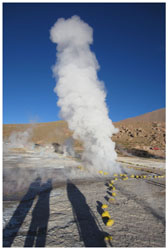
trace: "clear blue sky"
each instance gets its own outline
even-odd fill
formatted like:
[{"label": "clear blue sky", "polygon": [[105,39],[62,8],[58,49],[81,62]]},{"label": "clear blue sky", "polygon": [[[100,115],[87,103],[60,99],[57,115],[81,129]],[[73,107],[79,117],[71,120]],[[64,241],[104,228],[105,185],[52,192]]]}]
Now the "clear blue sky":
[{"label": "clear blue sky", "polygon": [[41,122],[46,122],[59,120],[59,110],[56,105],[57,97],[53,91],[55,85],[55,81],[52,76],[51,66],[55,63],[56,57],[56,50],[55,45],[49,40],[49,30],[59,17],[69,18],[73,15],[78,15],[94,29],[94,44],[90,47],[95,53],[101,68],[98,74],[100,79],[104,81],[107,91],[107,105],[109,109],[109,116],[114,121],[118,121],[126,118],[135,116],[161,108],[165,106],[165,4],[159,3],[136,3],[132,4],[126,3],[109,3],[83,3],[72,4],[64,3],[51,3],[47,4],[41,3],[34,4],[30,3],[16,4],[6,2],[3,6],[3,123],[28,123],[31,119]]}]

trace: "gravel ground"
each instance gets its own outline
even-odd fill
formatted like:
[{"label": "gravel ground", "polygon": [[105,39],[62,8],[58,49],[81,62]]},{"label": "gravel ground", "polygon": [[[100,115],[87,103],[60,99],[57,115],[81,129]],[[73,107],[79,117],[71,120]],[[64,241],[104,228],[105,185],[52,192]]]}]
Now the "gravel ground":
[{"label": "gravel ground", "polygon": [[[42,178],[34,175],[35,179],[31,182],[29,177],[29,185],[13,199],[9,199],[11,190],[8,188],[4,196],[3,215],[3,223],[4,231],[3,246],[8,247],[90,247],[165,247],[165,177],[155,178],[153,174],[148,172],[134,169],[134,159],[131,165],[132,168],[128,168],[128,164],[122,163],[125,172],[129,177],[131,174],[142,175],[147,175],[144,179],[129,178],[125,181],[120,177],[97,178],[92,181],[86,180],[80,181],[67,179],[58,185],[55,175],[59,175],[63,169],[54,172],[46,168],[50,173],[44,178],[45,174],[44,172]],[[4,187],[17,177],[16,171],[17,165],[12,170],[11,165],[7,159],[4,168]],[[107,218],[102,218],[101,214],[107,210],[115,223],[110,227],[106,226]],[[115,180],[113,186],[117,190],[111,190],[109,183],[111,179]],[[13,179],[9,178],[9,167],[11,172],[15,173]],[[113,201],[109,200],[114,192],[117,194]],[[108,208],[102,208],[102,204],[107,204]],[[107,236],[112,236],[112,240],[107,240]],[[11,193],[14,194],[15,190]],[[147,177],[152,176],[152,178]]]},{"label": "gravel ground", "polygon": [[132,157],[118,157],[118,161],[120,162],[127,163],[133,165],[141,166],[152,167],[161,169],[165,169],[165,160],[160,160],[152,158],[148,159],[149,158]]}]

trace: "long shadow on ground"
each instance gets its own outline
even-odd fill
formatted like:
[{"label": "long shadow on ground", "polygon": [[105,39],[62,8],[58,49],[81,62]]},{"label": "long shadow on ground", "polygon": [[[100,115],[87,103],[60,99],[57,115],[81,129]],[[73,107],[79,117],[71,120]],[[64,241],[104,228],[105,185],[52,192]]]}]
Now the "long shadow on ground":
[{"label": "long shadow on ground", "polygon": [[24,247],[33,247],[35,241],[36,239],[35,247],[45,247],[47,231],[49,216],[50,216],[50,212],[49,203],[50,193],[52,189],[52,182],[50,178],[47,182],[42,185],[41,184],[38,200],[35,207],[34,208],[32,214],[32,218],[28,233],[25,242]]},{"label": "long shadow on ground", "polygon": [[10,220],[6,226],[3,231],[3,247],[11,247],[12,244],[14,240],[17,235],[20,228],[27,214],[31,208],[33,204],[33,202],[36,196],[39,192],[41,180],[42,179],[38,178],[33,182],[31,184],[27,192],[20,202],[13,215]]},{"label": "long shadow on ground", "polygon": [[96,219],[93,213],[88,205],[84,196],[80,191],[73,183],[69,182],[67,184],[67,192],[69,200],[71,203],[73,211],[74,218],[76,222],[81,240],[83,240],[85,247],[106,247],[105,241],[104,240],[104,236],[106,236],[106,233],[100,230],[96,222]]}]

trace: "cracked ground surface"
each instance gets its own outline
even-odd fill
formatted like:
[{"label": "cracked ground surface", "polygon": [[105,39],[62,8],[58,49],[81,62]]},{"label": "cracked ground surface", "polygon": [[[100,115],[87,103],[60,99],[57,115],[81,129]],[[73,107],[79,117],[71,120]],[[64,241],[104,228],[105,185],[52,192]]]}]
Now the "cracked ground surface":
[{"label": "cracked ground surface", "polygon": [[[112,197],[112,191],[109,185],[110,180],[115,179],[109,177],[105,179],[101,178],[92,181],[86,180],[82,182],[72,181],[68,180],[57,186],[52,179],[52,175],[47,177],[43,182],[40,178],[36,178],[36,180],[31,182],[25,193],[18,199],[4,199],[3,212],[3,222],[4,234],[3,245],[14,247],[31,247],[35,246],[48,247],[146,247],[165,247],[165,178],[147,178],[153,174],[144,170],[130,169],[127,164],[122,163],[126,174],[147,175],[146,179],[129,178],[124,181],[120,178],[114,182],[116,196],[114,201],[110,203],[108,198]],[[115,223],[111,227],[107,227],[101,215],[106,209]],[[112,240],[104,240],[107,235],[112,236]],[[105,210],[101,208],[102,204],[109,205]]]}]

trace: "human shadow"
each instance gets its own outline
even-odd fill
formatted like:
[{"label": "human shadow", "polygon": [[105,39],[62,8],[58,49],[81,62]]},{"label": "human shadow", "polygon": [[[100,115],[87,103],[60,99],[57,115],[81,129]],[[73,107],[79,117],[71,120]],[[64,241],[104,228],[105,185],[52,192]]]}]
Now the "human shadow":
[{"label": "human shadow", "polygon": [[98,225],[97,225],[95,216],[86,202],[86,200],[84,196],[74,184],[69,181],[68,180],[67,187],[67,194],[72,206],[74,218],[76,222],[78,229],[80,237],[80,240],[83,240],[85,247],[106,247],[105,243],[104,238],[107,234],[99,229]]},{"label": "human shadow", "polygon": [[32,206],[34,200],[39,191],[41,180],[41,178],[36,178],[36,180],[35,181],[31,183],[27,192],[22,199],[19,204],[12,216],[10,220],[6,226],[3,231],[3,247],[11,247],[12,244],[26,216]]},{"label": "human shadow", "polygon": [[48,222],[50,214],[50,210],[49,203],[50,193],[52,189],[52,180],[50,179],[48,179],[48,181],[42,185],[41,186],[38,200],[35,207],[34,208],[32,214],[32,218],[28,233],[25,241],[24,247],[33,247],[35,241],[36,239],[35,247],[45,247],[47,230],[48,226]]}]

